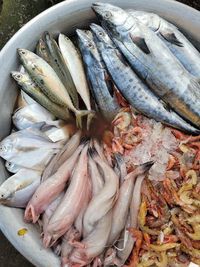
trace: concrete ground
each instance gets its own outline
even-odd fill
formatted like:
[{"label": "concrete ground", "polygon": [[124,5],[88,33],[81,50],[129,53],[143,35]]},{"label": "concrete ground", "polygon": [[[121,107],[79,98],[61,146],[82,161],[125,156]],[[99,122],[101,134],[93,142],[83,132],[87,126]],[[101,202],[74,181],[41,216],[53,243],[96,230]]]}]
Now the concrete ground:
[{"label": "concrete ground", "polygon": [[[60,2],[62,0],[36,0],[32,1],[26,0],[0,0],[0,13],[1,11],[0,20],[0,48],[4,47],[3,46],[12,35],[24,24],[37,14],[39,13],[53,4]],[[21,255],[15,249],[3,235],[0,231],[0,267],[33,267],[33,265],[31,264]],[[200,10],[200,0],[178,0],[181,2],[189,5],[199,10]]]}]

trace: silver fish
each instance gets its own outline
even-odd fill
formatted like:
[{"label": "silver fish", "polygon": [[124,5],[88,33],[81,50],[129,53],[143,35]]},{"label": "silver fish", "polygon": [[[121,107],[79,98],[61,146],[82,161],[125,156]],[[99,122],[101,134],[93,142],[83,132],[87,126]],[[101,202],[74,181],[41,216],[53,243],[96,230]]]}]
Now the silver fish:
[{"label": "silver fish", "polygon": [[[92,111],[90,97],[90,93],[89,88],[84,69],[84,67],[80,52],[78,50],[73,43],[68,37],[63,34],[60,34],[58,40],[60,49],[65,62],[69,70],[74,82],[77,91],[81,97],[84,103],[87,108],[87,110]],[[90,124],[93,117],[95,116],[94,113],[88,114],[87,127],[89,129]]]},{"label": "silver fish", "polygon": [[53,125],[54,121],[53,123],[54,116],[49,112],[41,106],[36,103],[37,104],[32,104],[16,110],[12,118],[14,125],[20,130],[27,128],[31,126],[35,123],[42,122],[44,121],[46,125]]},{"label": "silver fish", "polygon": [[9,172],[13,173],[17,173],[17,172],[24,167],[17,165],[14,163],[7,161],[6,160],[5,166]]},{"label": "silver fish", "polygon": [[68,121],[72,120],[72,117],[68,110],[53,102],[47,97],[33,81],[30,76],[26,73],[22,73],[14,71],[10,74],[12,74],[12,76],[17,82],[25,93],[26,94],[29,96],[53,114],[58,118]]},{"label": "silver fish", "polygon": [[25,207],[40,183],[41,176],[41,172],[36,171],[28,169],[22,169],[15,174],[10,177],[1,184],[0,189],[0,203],[9,206],[16,207],[20,207],[24,208]]},{"label": "silver fish", "polygon": [[83,115],[84,116],[88,115],[91,111],[84,111],[79,110],[74,106],[70,97],[62,82],[60,80],[56,73],[53,69],[48,63],[38,56],[32,52],[25,49],[18,49],[18,53],[21,61],[26,70],[32,78],[41,89],[51,101],[55,102],[55,103],[71,110],[75,113],[76,118],[77,126],[82,127],[81,119]]},{"label": "silver fish", "polygon": [[[131,200],[132,198],[135,179],[140,175],[145,173],[145,172],[149,170],[153,163],[152,162],[148,162],[138,167],[132,172],[127,175],[124,179],[123,183],[120,188],[119,191],[119,195],[117,200],[113,209],[113,221],[110,233],[109,239],[108,241],[109,245],[113,245],[115,241],[119,238],[121,232],[124,228],[126,223],[129,211]],[[115,218],[119,218],[116,221]]]},{"label": "silver fish", "polygon": [[167,21],[156,14],[142,11],[133,10],[128,10],[130,14],[138,19],[142,23],[148,27],[155,32],[162,41],[167,45],[170,50],[179,60],[182,64],[190,73],[198,78],[200,77],[200,53],[175,25]]},{"label": "silver fish", "polygon": [[38,129],[29,128],[16,132],[15,132],[8,136],[0,142],[0,157],[4,158],[4,159],[22,167],[37,170],[43,171],[46,165],[54,154],[60,150],[63,145],[62,142],[53,143],[49,141],[48,137],[44,134]]},{"label": "silver fish", "polygon": [[78,96],[75,85],[67,65],[66,64],[61,52],[56,42],[53,38],[49,32],[44,32],[43,36],[44,37],[39,40],[38,47],[37,51],[40,57],[47,61],[49,65],[53,68],[64,85],[70,96],[76,108],[78,108]]},{"label": "silver fish", "polygon": [[79,45],[84,61],[87,71],[88,77],[90,81],[92,94],[99,108],[101,113],[107,121],[111,121],[115,116],[119,110],[119,106],[116,100],[114,95],[113,88],[114,84],[110,81],[109,82],[109,77],[105,68],[105,66],[102,61],[99,54],[90,31],[76,30],[79,38]]},{"label": "silver fish", "polygon": [[104,25],[108,29],[114,41],[131,65],[141,78],[145,80],[150,87],[157,95],[180,115],[198,127],[200,127],[200,85],[195,77],[188,73],[175,56],[171,52],[169,49],[156,34],[147,27],[138,21],[138,19],[132,16],[127,12],[113,5],[102,3],[97,3],[93,5],[95,11],[103,20]]},{"label": "silver fish", "polygon": [[92,24],[91,27],[95,35],[98,40],[96,41],[98,48],[105,63],[109,72],[122,94],[135,109],[148,117],[152,118],[177,128],[190,132],[196,133],[200,130],[198,130],[184,121],[184,120],[175,113],[171,111],[168,111],[158,99],[149,89],[137,76],[134,72],[126,62],[107,34],[103,29],[103,28],[95,24]]}]

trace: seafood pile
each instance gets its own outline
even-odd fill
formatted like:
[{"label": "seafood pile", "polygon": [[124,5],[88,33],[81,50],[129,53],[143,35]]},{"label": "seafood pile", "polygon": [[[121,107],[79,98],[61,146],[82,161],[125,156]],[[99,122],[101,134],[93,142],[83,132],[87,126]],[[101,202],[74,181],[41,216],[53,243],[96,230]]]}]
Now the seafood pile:
[{"label": "seafood pile", "polygon": [[[164,127],[161,123],[150,120],[141,115],[135,115],[130,108],[124,108],[116,117],[112,123],[112,130],[108,130],[104,132],[103,141],[104,152],[110,164],[116,164],[115,169],[120,175],[124,175],[134,170],[139,165],[143,164],[148,161],[153,163],[141,185],[133,195],[133,199],[139,201],[139,210],[130,209],[130,217],[133,213],[131,222],[127,228],[134,241],[133,249],[126,266],[188,266],[191,261],[199,265],[200,263],[200,240],[198,236],[198,231],[199,223],[198,218],[200,213],[199,206],[200,166],[199,147],[200,136],[194,136],[185,134],[175,129],[168,127]],[[119,256],[119,246],[112,248],[113,264],[116,264],[116,255]],[[136,188],[138,179],[136,180],[135,187]]]},{"label": "seafood pile", "polygon": [[90,30],[76,29],[77,41],[60,33],[57,42],[49,32],[44,32],[38,42],[35,53],[26,49],[17,49],[22,66],[19,71],[12,71],[12,76],[18,83],[20,91],[16,108],[12,117],[13,127],[11,134],[0,142],[0,155],[5,161],[6,169],[13,174],[0,186],[0,203],[12,207],[25,208],[24,219],[26,223],[39,224],[44,248],[50,247],[60,258],[62,267],[71,266],[101,266],[160,267],[189,266],[190,261],[200,265],[200,237],[199,233],[200,213],[200,85],[199,81],[200,65],[200,54],[180,31],[173,25],[155,14],[133,10],[127,10],[105,3],[96,3],[91,6],[102,25],[90,24]]}]

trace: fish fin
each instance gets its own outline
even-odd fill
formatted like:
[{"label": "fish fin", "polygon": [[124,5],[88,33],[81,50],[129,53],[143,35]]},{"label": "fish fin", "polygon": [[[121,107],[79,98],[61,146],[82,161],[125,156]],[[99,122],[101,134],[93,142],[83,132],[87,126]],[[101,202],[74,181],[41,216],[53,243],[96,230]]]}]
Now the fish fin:
[{"label": "fish fin", "polygon": [[150,51],[148,47],[144,38],[137,36],[133,36],[131,33],[130,36],[133,42],[146,54],[150,54]]},{"label": "fish fin", "polygon": [[126,66],[129,66],[125,58],[119,50],[116,50],[116,54],[121,62]]},{"label": "fish fin", "polygon": [[166,110],[170,112],[171,110],[171,108],[169,104],[165,102],[161,99],[159,99],[159,100]]},{"label": "fish fin", "polygon": [[96,114],[94,113],[90,113],[89,115],[88,113],[87,120],[87,130],[91,129],[90,128],[90,126],[92,122],[96,117]]},{"label": "fish fin", "polygon": [[82,137],[80,141],[80,144],[84,144],[85,146],[86,142],[87,144],[90,139],[86,137]]},{"label": "fish fin", "polygon": [[82,118],[83,116],[87,116],[88,114],[93,113],[93,111],[83,110],[79,111],[77,111],[75,115],[76,115],[76,123],[77,127],[81,129],[82,127]]},{"label": "fish fin", "polygon": [[104,75],[107,86],[109,92],[112,97],[114,96],[113,83],[113,82],[109,74],[105,71],[104,73],[105,77]]},{"label": "fish fin", "polygon": [[88,155],[92,158],[98,155],[98,154],[97,150],[93,147],[90,147],[88,150]]},{"label": "fish fin", "polygon": [[177,46],[182,47],[184,46],[182,42],[180,42],[174,33],[164,33],[160,32],[160,34],[164,39],[173,44]]}]

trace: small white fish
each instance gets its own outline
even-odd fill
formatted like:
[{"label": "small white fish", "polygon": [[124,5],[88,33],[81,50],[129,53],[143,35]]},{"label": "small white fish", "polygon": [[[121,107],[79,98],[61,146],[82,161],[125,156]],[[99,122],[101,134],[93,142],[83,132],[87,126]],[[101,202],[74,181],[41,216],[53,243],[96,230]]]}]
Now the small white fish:
[{"label": "small white fish", "polygon": [[12,118],[14,125],[20,130],[27,128],[31,126],[35,123],[41,122],[45,122],[47,126],[48,124],[52,125],[55,117],[48,111],[37,103],[36,103],[29,105],[19,109],[15,112]]},{"label": "small white fish", "polygon": [[0,203],[3,204],[10,206],[17,207],[26,207],[27,204],[30,199],[38,186],[39,186],[41,177],[41,172],[39,171],[30,170],[26,169],[22,169],[18,171],[18,173],[13,175],[3,182],[0,187]]},{"label": "small white fish", "polygon": [[42,171],[53,155],[59,151],[63,145],[63,141],[55,143],[51,142],[48,137],[37,128],[28,128],[23,130],[13,133],[0,142],[0,156],[6,160],[23,167]]},{"label": "small white fish", "polygon": [[[80,53],[71,40],[66,36],[64,34],[60,34],[59,37],[58,42],[59,40],[59,46],[64,59],[67,66],[73,79],[76,89],[81,97],[87,108],[90,112],[92,110],[91,108],[90,97],[89,88],[86,77],[83,64]],[[91,119],[95,116],[92,112],[88,117],[88,123],[90,124]]]},{"label": "small white fish", "polygon": [[20,166],[8,161],[6,161],[5,166],[9,172],[13,173],[17,173],[20,169],[24,168]]}]

